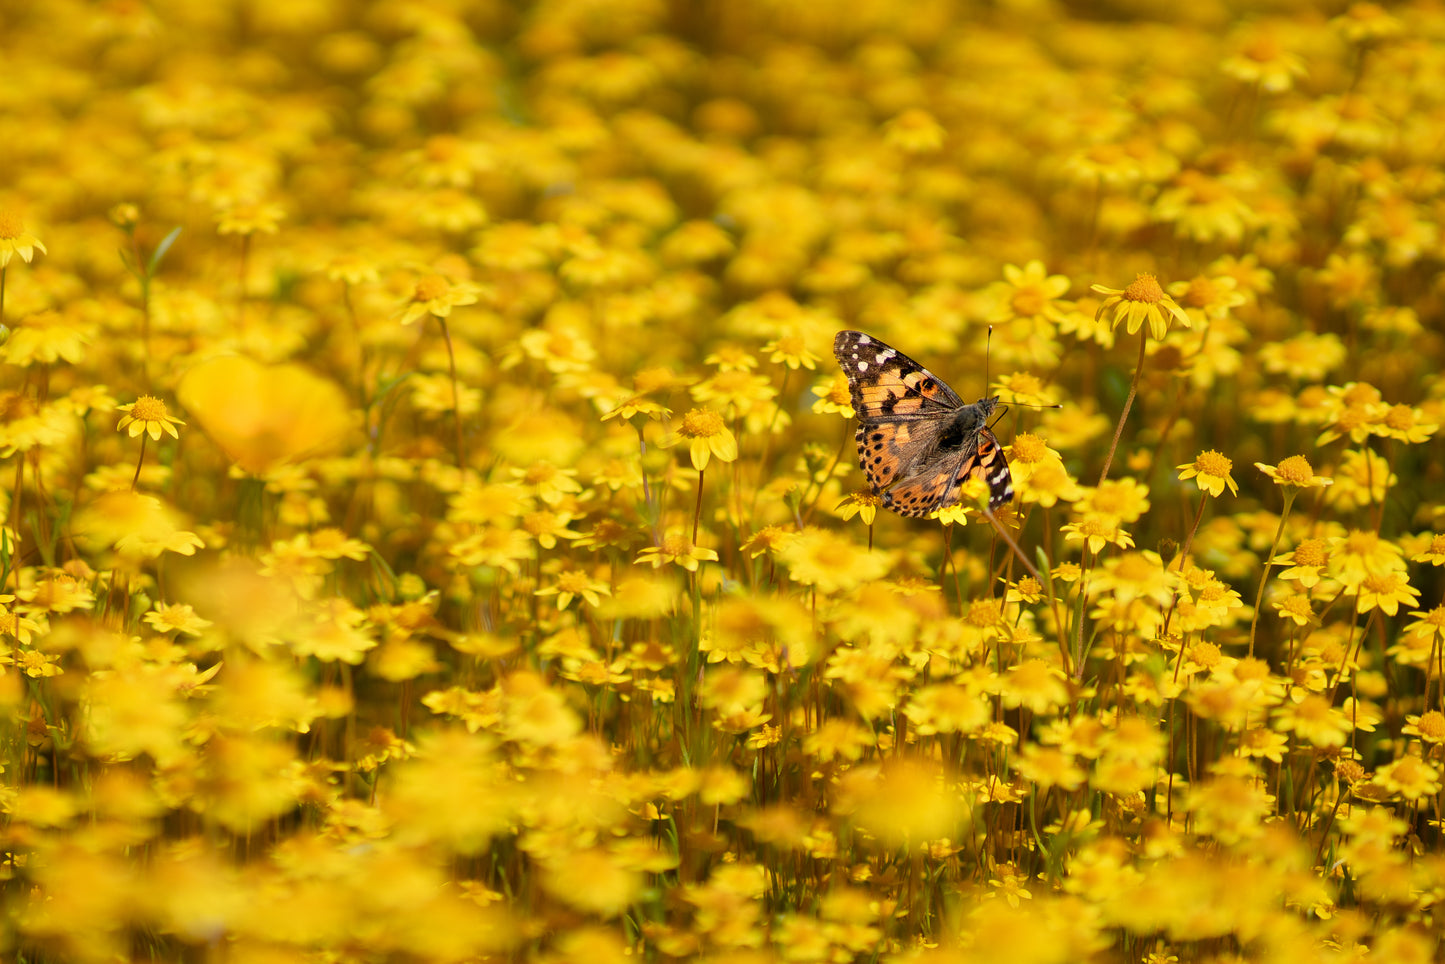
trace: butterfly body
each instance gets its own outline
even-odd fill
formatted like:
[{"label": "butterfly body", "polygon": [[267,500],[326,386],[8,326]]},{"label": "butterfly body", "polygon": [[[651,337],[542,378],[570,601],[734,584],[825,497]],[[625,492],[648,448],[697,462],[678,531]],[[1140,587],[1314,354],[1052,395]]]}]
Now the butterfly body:
[{"label": "butterfly body", "polygon": [[966,403],[940,379],[907,356],[862,332],[841,330],[835,338],[834,353],[848,379],[852,404],[858,419],[856,439],[860,466],[884,505],[905,516],[923,517],[959,501],[963,483],[970,478],[982,478],[990,493],[989,506],[992,511],[1012,500],[1013,488],[1007,460],[987,421],[999,405],[997,396]]}]

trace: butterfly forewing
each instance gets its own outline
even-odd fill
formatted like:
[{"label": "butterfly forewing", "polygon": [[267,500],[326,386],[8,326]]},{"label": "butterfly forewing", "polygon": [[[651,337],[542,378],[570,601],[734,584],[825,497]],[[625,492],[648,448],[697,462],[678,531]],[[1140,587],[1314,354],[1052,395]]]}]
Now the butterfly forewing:
[{"label": "butterfly forewing", "polygon": [[859,331],[842,331],[835,337],[834,352],[848,379],[851,397],[859,422],[856,439],[860,465],[872,487],[888,507],[905,516],[925,517],[958,501],[965,479],[981,477],[990,491],[990,508],[996,508],[1012,499],[1011,478],[1002,448],[985,423],[997,399],[985,399],[967,406],[942,380],[902,353]]}]

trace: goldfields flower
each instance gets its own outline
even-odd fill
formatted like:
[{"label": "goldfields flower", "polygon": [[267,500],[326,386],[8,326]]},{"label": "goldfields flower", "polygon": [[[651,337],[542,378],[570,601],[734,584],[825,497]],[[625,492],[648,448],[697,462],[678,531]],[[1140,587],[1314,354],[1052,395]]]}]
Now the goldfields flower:
[{"label": "goldfields flower", "polygon": [[340,387],[299,364],[264,365],[244,356],[226,355],[199,362],[182,376],[176,392],[184,407],[216,445],[245,472],[259,477],[282,465],[321,455],[340,446],[353,428],[351,408]]},{"label": "goldfields flower", "polygon": [[1332,485],[1334,480],[1313,474],[1313,470],[1307,459],[1300,454],[1283,459],[1276,467],[1258,462],[1254,463],[1257,468],[1272,479],[1277,485],[1301,488],[1314,488]]},{"label": "goldfields flower", "polygon": [[18,254],[26,264],[31,262],[35,252],[48,253],[44,245],[37,239],[26,232],[23,222],[12,210],[0,209],[0,269],[8,266],[13,256]]},{"label": "goldfields flower", "polygon": [[1411,802],[1437,794],[1441,788],[1441,775],[1433,764],[1416,755],[1405,755],[1377,769],[1373,777],[1373,782],[1391,794]]},{"label": "goldfields flower", "polygon": [[1377,608],[1392,616],[1396,615],[1401,604],[1412,606],[1418,605],[1419,590],[1412,588],[1402,573],[1396,572],[1372,573],[1365,576],[1358,586],[1357,601],[1357,612],[1364,613]]},{"label": "goldfields flower", "polygon": [[1032,260],[1022,268],[1012,264],[1006,264],[1003,269],[1005,281],[993,283],[988,290],[996,305],[991,320],[1001,322],[1015,319],[1044,320],[1058,325],[1065,319],[1065,306],[1056,302],[1069,291],[1072,282],[1064,275],[1049,275],[1043,261]]},{"label": "goldfields flower", "polygon": [[1134,334],[1146,321],[1149,325],[1150,334],[1156,341],[1164,339],[1172,320],[1177,320],[1187,329],[1192,323],[1186,312],[1166,293],[1153,274],[1142,273],[1125,289],[1114,289],[1098,284],[1092,285],[1092,290],[1107,296],[1096,312],[1096,319],[1110,312],[1115,329],[1122,321],[1130,334]]},{"label": "goldfields flower", "polygon": [[443,319],[449,318],[453,308],[475,304],[479,298],[479,287],[466,281],[453,282],[443,275],[433,273],[418,279],[411,296],[399,317],[401,324],[408,325],[428,315]]},{"label": "goldfields flower", "polygon": [[692,409],[685,415],[682,424],[677,431],[678,440],[688,439],[690,459],[695,469],[700,472],[706,468],[711,456],[715,456],[723,462],[733,462],[738,456],[737,440],[720,415],[708,409]]},{"label": "goldfields flower", "polygon": [[278,231],[280,221],[286,217],[284,209],[275,203],[247,202],[227,206],[217,212],[218,234],[238,234],[246,236],[256,233],[273,234]]},{"label": "goldfields flower", "polygon": [[840,533],[829,530],[807,528],[783,542],[776,551],[776,557],[793,579],[800,584],[814,586],[823,593],[835,593],[851,591],[868,582],[883,578],[891,567],[893,558],[890,552],[866,549]]},{"label": "goldfields flower", "polygon": [[1232,461],[1217,451],[1209,450],[1200,454],[1194,462],[1176,466],[1181,481],[1193,478],[1202,490],[1216,497],[1220,496],[1227,485],[1232,495],[1238,495],[1237,484],[1231,475]]},{"label": "goldfields flower", "polygon": [[874,523],[878,510],[883,505],[882,497],[870,489],[861,489],[847,496],[838,503],[836,510],[843,520],[851,519],[855,515],[860,515],[864,524],[870,526]]},{"label": "goldfields flower", "polygon": [[1389,407],[1371,427],[1374,433],[1383,437],[1392,438],[1412,444],[1418,444],[1430,439],[1439,428],[1439,423],[1418,409],[1402,404],[1398,404]]},{"label": "goldfields flower", "polygon": [[1318,538],[1304,539],[1293,551],[1275,555],[1275,565],[1290,566],[1279,574],[1281,579],[1298,582],[1301,588],[1308,590],[1313,588],[1320,580],[1322,571],[1329,565],[1330,557],[1329,547],[1326,540]]},{"label": "goldfields flower", "polygon": [[635,561],[636,564],[648,563],[655,569],[668,564],[675,564],[691,572],[696,572],[701,562],[719,560],[716,551],[695,545],[690,537],[682,530],[675,530],[667,533],[660,545],[648,547],[640,551]]},{"label": "goldfields flower", "polygon": [[1428,534],[1422,533],[1417,536],[1418,542],[1406,543],[1417,550],[1410,557],[1410,561],[1428,563],[1433,566],[1440,566],[1445,565],[1445,534]]},{"label": "goldfields flower", "polygon": [[145,433],[154,441],[159,441],[163,432],[179,440],[179,434],[175,426],[186,424],[181,420],[170,415],[164,402],[158,398],[148,395],[142,395],[133,403],[117,406],[116,409],[125,413],[117,425],[117,430],[129,429],[129,437],[133,438]]},{"label": "goldfields flower", "polygon": [[1133,537],[1121,527],[1116,519],[1096,513],[1092,513],[1077,519],[1061,527],[1060,531],[1065,535],[1066,541],[1083,541],[1091,553],[1098,553],[1107,545],[1114,545],[1126,549],[1134,548]]},{"label": "goldfields flower", "polygon": [[1220,69],[1227,75],[1267,93],[1281,93],[1291,89],[1297,79],[1305,76],[1307,72],[1303,60],[1297,55],[1287,50],[1275,31],[1268,28],[1251,28],[1237,43],[1236,52],[1221,62]]}]

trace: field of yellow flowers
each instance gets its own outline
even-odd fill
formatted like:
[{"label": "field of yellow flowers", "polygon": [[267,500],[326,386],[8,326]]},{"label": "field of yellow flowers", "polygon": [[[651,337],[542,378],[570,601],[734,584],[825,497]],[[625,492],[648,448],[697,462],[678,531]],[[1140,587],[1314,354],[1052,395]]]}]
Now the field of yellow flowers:
[{"label": "field of yellow flowers", "polygon": [[[890,0],[9,0],[0,9],[0,746],[0,956],[20,962],[888,962],[1430,962],[1444,935],[1445,488],[1438,428],[1445,413],[1445,9],[1438,2]],[[848,384],[831,351],[842,329],[865,331],[939,373],[967,401],[998,394],[1016,498],[993,513],[977,484],[932,520],[893,515],[858,470]]]}]

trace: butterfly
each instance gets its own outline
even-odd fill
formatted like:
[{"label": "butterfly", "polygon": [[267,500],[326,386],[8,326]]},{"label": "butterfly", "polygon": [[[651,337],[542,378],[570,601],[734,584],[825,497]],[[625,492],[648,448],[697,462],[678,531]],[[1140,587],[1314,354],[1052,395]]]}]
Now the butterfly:
[{"label": "butterfly", "polygon": [[906,355],[862,332],[846,330],[836,334],[833,351],[847,378],[858,423],[855,437],[861,469],[885,506],[904,516],[923,517],[959,501],[964,480],[981,477],[989,489],[989,510],[995,510],[1013,499],[1013,485],[1007,458],[987,423],[1000,402],[996,395],[968,405],[944,382]]}]

